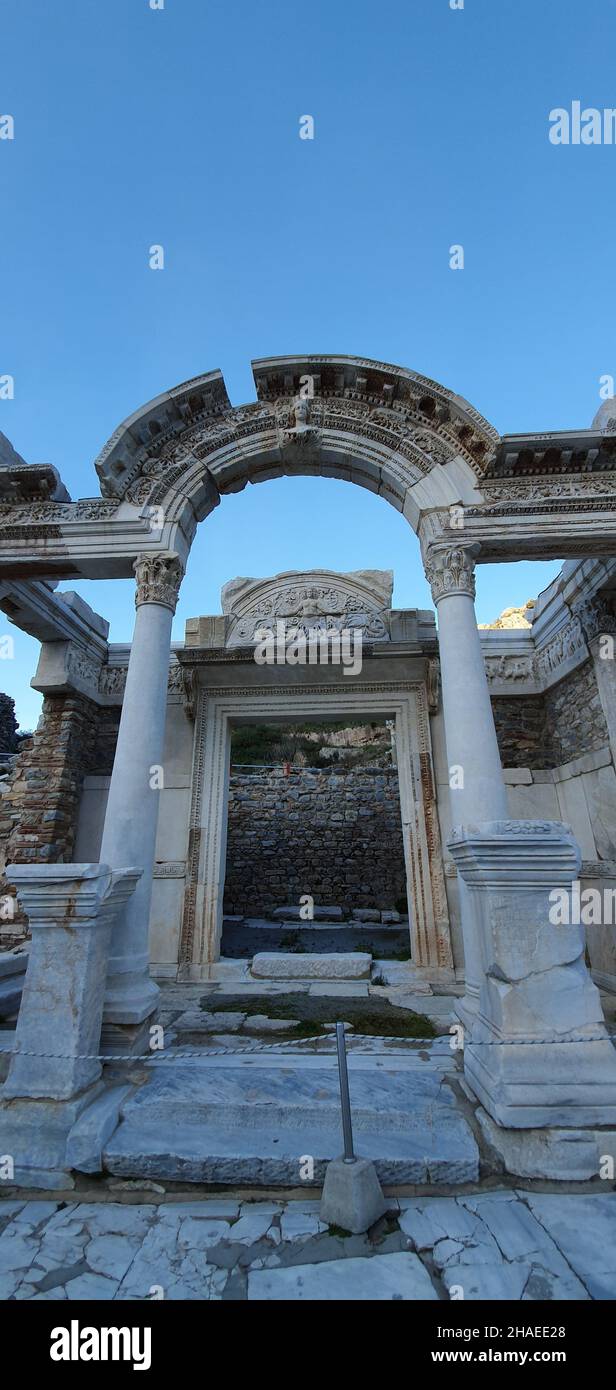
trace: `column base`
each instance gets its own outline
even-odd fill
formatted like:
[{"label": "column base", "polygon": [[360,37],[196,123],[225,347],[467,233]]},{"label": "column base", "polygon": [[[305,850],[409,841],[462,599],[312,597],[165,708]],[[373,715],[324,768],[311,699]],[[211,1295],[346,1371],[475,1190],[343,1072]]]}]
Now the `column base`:
[{"label": "column base", "polygon": [[157,1011],[161,991],[149,974],[149,962],[137,961],[133,960],[132,969],[123,971],[114,970],[112,961],[108,974],[103,1007],[103,1024],[126,1025],[131,1026],[142,1023]]},{"label": "column base", "polygon": [[572,925],[561,925],[553,904],[570,894],[580,868],[581,854],[569,828],[558,822],[498,821],[456,828],[448,844],[465,888],[469,929],[479,946],[478,958],[482,971],[477,1013],[468,1019],[464,1055],[464,1080],[492,1118],[500,1126],[514,1130],[544,1127],[616,1126],[616,1052],[607,1035],[599,994],[586,966],[584,932],[571,907]]},{"label": "column base", "polygon": [[111,1056],[115,1057],[132,1056],[136,1058],[146,1055],[152,1055],[150,1046],[151,1030],[156,1018],[156,1013],[152,1012],[142,1022],[117,1024],[103,1020],[101,1039],[101,1054],[106,1057]]},{"label": "column base", "polygon": [[70,1132],[85,1109],[105,1091],[102,1081],[97,1081],[79,1096],[63,1101],[18,1098],[5,1100],[0,1097],[0,1144],[4,1161],[9,1156],[13,1161],[14,1171],[11,1186],[49,1190],[62,1190],[74,1187],[75,1181],[67,1155],[67,1145]]},{"label": "column base", "polygon": [[[476,1117],[485,1141],[508,1173],[518,1178],[560,1181],[587,1181],[607,1175],[612,1169],[608,1161],[616,1162],[616,1129],[568,1128],[515,1129],[500,1127],[483,1108],[478,1107]],[[607,1191],[613,1186],[609,1181]]]},{"label": "column base", "polygon": [[464,1075],[468,1085],[497,1125],[514,1130],[561,1126],[567,1127],[616,1126],[616,1052],[608,1039],[599,1034],[596,1041],[525,1044],[517,1044],[514,1039],[500,1041],[493,1035],[487,1045],[476,1044],[476,1033],[486,1031],[476,1027],[474,1037],[467,1041],[464,1052]]}]

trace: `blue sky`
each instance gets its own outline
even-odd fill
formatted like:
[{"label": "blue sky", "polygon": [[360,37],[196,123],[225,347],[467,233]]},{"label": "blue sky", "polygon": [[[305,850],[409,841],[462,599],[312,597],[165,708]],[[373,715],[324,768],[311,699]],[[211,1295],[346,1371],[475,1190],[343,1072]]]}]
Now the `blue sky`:
[{"label": "blue sky", "polygon": [[[577,100],[598,108],[616,105],[616,3],[606,0],[468,0],[459,12],[445,0],[295,0],[167,0],[159,12],[145,0],[0,0],[0,111],[15,116],[15,140],[0,142],[0,373],[15,377],[15,400],[0,401],[0,427],[28,462],[52,461],[74,497],[98,493],[92,460],[120,420],[163,389],[219,366],[234,404],[253,398],[250,358],[283,353],[344,352],[405,365],[433,377],[468,398],[501,432],[588,426],[599,404],[599,378],[616,372],[613,253],[616,146],[553,146],[548,139],[549,111]],[[236,573],[265,574],[292,568],[393,568],[397,606],[430,606],[415,536],[393,508],[367,492],[330,480],[287,478],[229,497],[199,529],[173,630],[181,639],[186,616],[219,609],[219,587]],[[520,564],[479,570],[477,618],[485,622],[546,586],[557,566]],[[1,673],[24,728],[35,723],[40,700],[27,686],[36,661],[36,643],[16,632],[16,656]],[[133,621],[131,582],[71,584],[112,622],[111,640],[129,640]],[[165,247],[165,271],[149,270],[148,249],[155,242]],[[449,270],[449,246],[465,245],[465,271]],[[299,117],[314,116],[315,140],[299,140]]]}]

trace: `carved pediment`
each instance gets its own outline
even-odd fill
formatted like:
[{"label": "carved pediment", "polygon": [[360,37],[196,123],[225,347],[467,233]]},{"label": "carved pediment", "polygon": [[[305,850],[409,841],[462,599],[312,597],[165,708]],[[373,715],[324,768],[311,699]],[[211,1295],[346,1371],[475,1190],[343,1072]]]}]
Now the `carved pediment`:
[{"label": "carved pediment", "polygon": [[311,630],[335,632],[349,627],[361,629],[364,641],[369,643],[390,641],[389,622],[393,582],[392,572],[362,571],[346,574],[316,570],[305,572],[288,572],[265,579],[238,578],[224,586],[221,597],[223,612],[229,619],[226,643],[229,647],[252,645],[259,629],[274,628],[278,621],[307,634]]}]

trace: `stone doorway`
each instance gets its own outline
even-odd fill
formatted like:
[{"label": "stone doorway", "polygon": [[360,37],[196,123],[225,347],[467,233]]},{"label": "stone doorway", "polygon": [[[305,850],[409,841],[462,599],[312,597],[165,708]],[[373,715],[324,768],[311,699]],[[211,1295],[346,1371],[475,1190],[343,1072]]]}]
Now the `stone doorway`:
[{"label": "stone doorway", "polygon": [[409,920],[411,960],[415,966],[436,969],[451,966],[451,947],[431,760],[427,699],[424,683],[397,683],[388,690],[367,684],[360,686],[275,686],[209,691],[201,686],[196,699],[192,805],[186,891],[181,944],[180,979],[211,979],[211,968],[220,960],[227,851],[228,809],[232,730],[243,724],[295,724],[299,722],[339,722],[347,716],[350,721],[394,721],[398,764],[401,826]]},{"label": "stone doorway", "polygon": [[335,724],[303,724],[299,726],[245,725],[232,731],[222,954],[225,959],[251,958],[256,951],[286,951],[315,954],[366,951],[384,959],[410,960],[406,875],[393,721],[352,722],[348,720]]}]

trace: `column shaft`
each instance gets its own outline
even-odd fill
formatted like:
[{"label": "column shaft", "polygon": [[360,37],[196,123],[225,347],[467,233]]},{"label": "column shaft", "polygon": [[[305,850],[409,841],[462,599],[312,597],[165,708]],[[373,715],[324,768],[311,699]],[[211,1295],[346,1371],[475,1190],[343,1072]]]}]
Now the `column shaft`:
[{"label": "column shaft", "polygon": [[[444,723],[450,783],[450,801],[453,827],[472,824],[488,819],[501,820],[508,818],[507,799],[486,674],[474,607],[474,570],[476,546],[459,544],[438,544],[427,547],[425,568],[437,609]],[[461,921],[465,955],[466,1013],[476,1008],[482,974],[480,947],[469,906],[465,884],[458,876]]]},{"label": "column shaft", "polygon": [[101,860],[116,869],[136,864],[144,871],[135,891],[114,927],[108,973],[104,1017],[106,1025],[140,1025],[152,1015],[158,999],[158,988],[149,976],[149,923],[165,725],[171,626],[181,575],[180,563],[175,556],[155,556],[137,560],[137,611],[101,848]]}]

